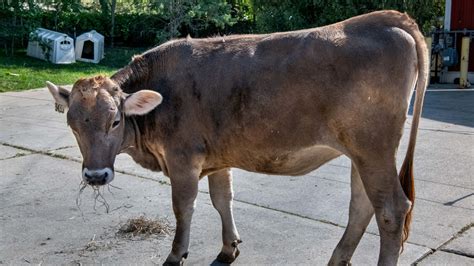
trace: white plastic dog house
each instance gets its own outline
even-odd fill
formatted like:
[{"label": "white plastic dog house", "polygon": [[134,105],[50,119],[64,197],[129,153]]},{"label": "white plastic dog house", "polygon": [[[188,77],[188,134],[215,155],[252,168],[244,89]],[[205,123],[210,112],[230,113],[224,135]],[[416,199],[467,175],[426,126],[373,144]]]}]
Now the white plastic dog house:
[{"label": "white plastic dog house", "polygon": [[74,42],[72,38],[65,34],[49,30],[43,28],[39,28],[30,34],[30,37],[27,49],[27,55],[33,57],[38,58],[43,60],[47,60],[47,56],[49,57],[49,61],[56,64],[69,64],[75,62],[74,47]]},{"label": "white plastic dog house", "polygon": [[75,54],[76,60],[81,61],[87,62],[98,63],[104,58],[104,36],[100,34],[93,30],[77,37],[76,41]]}]

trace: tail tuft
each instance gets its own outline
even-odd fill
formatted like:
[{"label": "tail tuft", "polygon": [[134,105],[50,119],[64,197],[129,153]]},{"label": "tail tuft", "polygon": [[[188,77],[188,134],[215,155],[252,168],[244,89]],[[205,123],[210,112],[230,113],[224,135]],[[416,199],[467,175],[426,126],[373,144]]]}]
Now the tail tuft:
[{"label": "tail tuft", "polygon": [[403,250],[403,243],[408,239],[409,235],[409,230],[411,222],[412,215],[412,211],[414,206],[415,194],[414,184],[413,167],[413,156],[407,156],[404,161],[399,174],[399,177],[401,185],[405,194],[410,201],[411,202],[411,206],[406,215],[403,229],[402,242],[402,252]]}]

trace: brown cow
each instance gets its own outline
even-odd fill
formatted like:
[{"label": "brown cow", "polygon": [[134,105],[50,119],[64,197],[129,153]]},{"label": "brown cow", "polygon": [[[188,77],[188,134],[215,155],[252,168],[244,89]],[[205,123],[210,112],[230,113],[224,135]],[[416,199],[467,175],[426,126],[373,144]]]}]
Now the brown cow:
[{"label": "brown cow", "polygon": [[[116,155],[124,151],[145,168],[162,172],[171,179],[173,208],[177,222],[172,250],[165,264],[181,263],[187,256],[191,221],[200,177],[208,176],[212,202],[222,218],[223,246],[217,260],[231,263],[239,254],[237,244],[241,242],[232,215],[232,178],[230,168],[235,167],[259,173],[287,175],[303,175],[344,154],[352,160],[351,187],[352,191],[348,225],[330,260],[330,264],[348,264],[357,245],[374,213],[378,224],[381,239],[379,265],[393,265],[397,263],[402,242],[407,238],[411,211],[414,198],[412,165],[416,136],[428,74],[427,47],[416,23],[405,14],[394,11],[383,11],[355,17],[329,26],[299,31],[259,35],[243,35],[205,39],[185,39],[170,41],[133,58],[132,62],[111,77],[96,77],[77,81],[70,92],[48,82],[48,86],[58,105],[68,107],[67,120],[76,137],[83,156],[83,180],[92,185],[104,185],[113,180],[113,163]],[[415,85],[417,90],[408,150],[401,172],[397,175],[395,156],[401,138],[411,96]]]}]

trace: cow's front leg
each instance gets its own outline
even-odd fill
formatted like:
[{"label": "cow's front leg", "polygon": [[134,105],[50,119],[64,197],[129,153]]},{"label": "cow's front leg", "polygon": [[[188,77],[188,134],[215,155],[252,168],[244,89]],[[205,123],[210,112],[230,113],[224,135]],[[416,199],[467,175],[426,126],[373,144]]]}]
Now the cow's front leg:
[{"label": "cow's front leg", "polygon": [[237,246],[241,241],[234,222],[232,211],[232,201],[233,197],[232,180],[232,175],[230,169],[225,169],[208,176],[210,194],[213,205],[220,215],[222,223],[222,235],[223,247],[217,258],[218,261],[231,264],[237,257],[239,253]]},{"label": "cow's front leg", "polygon": [[191,221],[195,206],[195,202],[198,191],[198,184],[200,171],[197,167],[187,170],[185,166],[181,169],[178,167],[174,169],[170,168],[170,177],[172,189],[172,197],[173,209],[176,220],[176,230],[171,252],[163,265],[181,265],[188,254]]}]

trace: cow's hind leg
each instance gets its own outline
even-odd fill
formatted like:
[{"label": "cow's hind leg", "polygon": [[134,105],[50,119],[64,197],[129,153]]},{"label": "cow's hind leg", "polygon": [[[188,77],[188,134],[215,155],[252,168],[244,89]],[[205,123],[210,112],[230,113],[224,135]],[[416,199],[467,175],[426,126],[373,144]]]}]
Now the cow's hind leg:
[{"label": "cow's hind leg", "polygon": [[232,182],[232,175],[230,169],[225,169],[208,176],[210,194],[213,205],[220,215],[222,223],[222,236],[223,246],[221,251],[217,258],[218,261],[225,263],[232,263],[237,257],[239,253],[237,246],[241,241],[234,222],[232,211],[232,201],[233,197]]},{"label": "cow's hind leg", "polygon": [[395,164],[395,158],[391,158],[386,160],[377,159],[373,158],[357,162],[357,166],[367,194],[373,206],[380,235],[380,248],[378,265],[397,265],[401,247],[404,223],[406,215],[411,207],[411,203],[406,196],[401,185],[397,172]]},{"label": "cow's hind leg", "polygon": [[342,237],[334,251],[328,265],[350,265],[350,261],[352,256],[374,213],[372,205],[366,193],[359,174],[354,164],[352,164],[351,173],[351,196],[349,214],[349,219],[347,227]]}]

